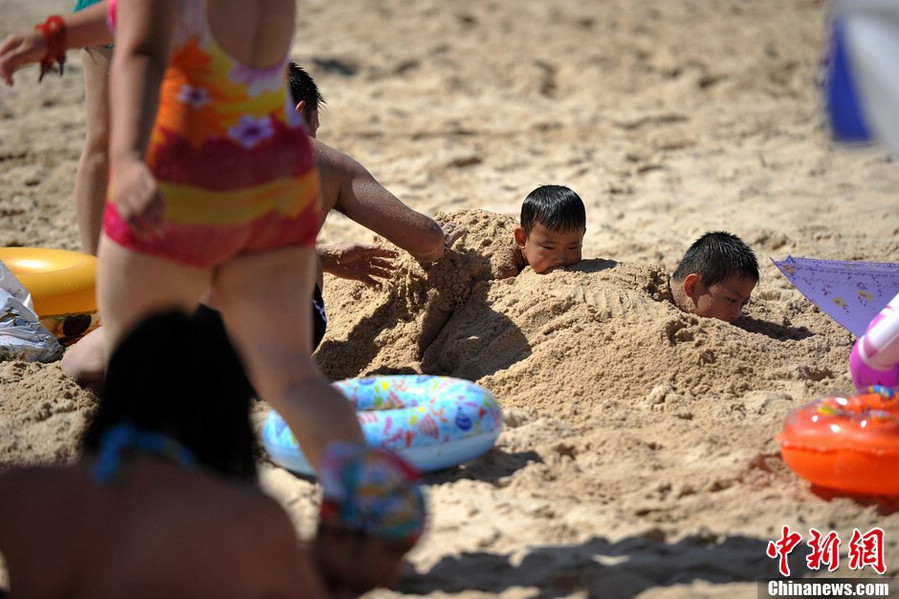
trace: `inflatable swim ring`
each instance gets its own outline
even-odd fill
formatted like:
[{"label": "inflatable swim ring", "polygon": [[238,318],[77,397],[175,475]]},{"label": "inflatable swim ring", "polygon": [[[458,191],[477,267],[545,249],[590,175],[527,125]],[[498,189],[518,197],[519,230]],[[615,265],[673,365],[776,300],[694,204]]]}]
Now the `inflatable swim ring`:
[{"label": "inflatable swim ring", "polygon": [[893,390],[885,387],[870,387],[865,394],[848,397],[828,397],[808,404],[789,413],[778,441],[783,459],[795,473],[816,485],[846,492],[865,494],[899,495],[899,398]]},{"label": "inflatable swim ring", "polygon": [[[368,445],[390,449],[402,456],[422,472],[430,472],[450,467],[475,458],[493,446],[502,428],[502,415],[499,405],[489,391],[469,381],[450,377],[419,375],[391,375],[349,379],[333,383],[355,406],[358,418]],[[273,459],[284,468],[306,476],[314,476],[314,470],[301,451],[296,439],[281,416],[272,410],[264,423],[262,434],[263,444]]]},{"label": "inflatable swim ring", "polygon": [[73,341],[98,325],[95,289],[96,267],[96,257],[79,252],[57,249],[29,247],[0,247],[0,260],[31,294],[34,308],[42,323],[62,341]]}]

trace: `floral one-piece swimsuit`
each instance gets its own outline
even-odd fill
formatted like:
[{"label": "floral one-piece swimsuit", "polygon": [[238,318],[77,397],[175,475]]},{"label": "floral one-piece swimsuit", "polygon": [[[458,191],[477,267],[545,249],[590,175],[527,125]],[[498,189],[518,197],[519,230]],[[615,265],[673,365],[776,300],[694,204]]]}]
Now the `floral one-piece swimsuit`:
[{"label": "floral one-piece swimsuit", "polygon": [[142,238],[120,217],[113,198],[108,198],[104,218],[104,232],[123,247],[202,268],[213,268],[242,253],[288,246],[314,246],[321,220],[319,179],[306,127],[290,100],[287,82],[288,52],[276,66],[263,69],[249,67],[238,62],[216,42],[208,25],[206,0],[181,0],[179,24],[172,54],[160,91],[159,107],[146,158],[166,203],[165,222],[160,237]]}]

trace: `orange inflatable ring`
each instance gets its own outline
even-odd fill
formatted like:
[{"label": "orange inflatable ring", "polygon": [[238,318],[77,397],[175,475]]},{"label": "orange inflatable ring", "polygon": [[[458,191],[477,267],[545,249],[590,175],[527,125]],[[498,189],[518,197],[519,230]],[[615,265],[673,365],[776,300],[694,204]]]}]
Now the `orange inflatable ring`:
[{"label": "orange inflatable ring", "polygon": [[899,398],[893,390],[879,386],[868,388],[866,393],[848,397],[829,397],[811,403],[789,413],[778,441],[783,459],[796,474],[818,486],[852,493],[886,495],[899,495]]},{"label": "orange inflatable ring", "polygon": [[95,288],[96,274],[96,258],[88,254],[60,249],[27,247],[0,247],[0,260],[31,294],[34,310],[45,326],[64,341],[77,338],[98,325]]}]

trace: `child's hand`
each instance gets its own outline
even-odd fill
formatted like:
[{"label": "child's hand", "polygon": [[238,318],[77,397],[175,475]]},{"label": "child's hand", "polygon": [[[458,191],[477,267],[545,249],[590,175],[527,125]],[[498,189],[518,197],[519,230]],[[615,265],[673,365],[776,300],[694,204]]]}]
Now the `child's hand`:
[{"label": "child's hand", "polygon": [[141,237],[145,239],[160,236],[163,228],[166,205],[165,201],[160,193],[155,178],[145,162],[139,159],[128,159],[118,160],[113,166],[110,183],[111,189],[111,198],[115,203],[121,219],[125,222]]},{"label": "child's hand", "polygon": [[30,64],[40,62],[47,53],[46,39],[39,31],[34,32],[14,33],[7,36],[0,44],[0,73],[8,86],[13,86],[13,73],[21,67]]},{"label": "child's hand", "polygon": [[320,248],[320,254],[323,270],[338,277],[359,281],[370,286],[376,286],[380,284],[379,279],[388,279],[396,268],[393,261],[398,255],[397,251],[377,245],[346,243]]}]

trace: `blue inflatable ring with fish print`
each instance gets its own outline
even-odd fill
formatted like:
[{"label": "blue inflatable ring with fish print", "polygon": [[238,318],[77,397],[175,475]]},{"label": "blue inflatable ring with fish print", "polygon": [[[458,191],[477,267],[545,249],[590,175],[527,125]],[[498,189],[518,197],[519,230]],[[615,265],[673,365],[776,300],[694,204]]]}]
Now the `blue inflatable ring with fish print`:
[{"label": "blue inflatable ring with fish print", "polygon": [[[468,380],[442,376],[418,375],[385,375],[350,379],[332,383],[354,404],[366,441],[370,446],[386,448],[399,454],[422,472],[431,472],[451,467],[478,457],[493,446],[502,428],[502,412],[494,396],[484,388]],[[271,410],[263,426],[262,441],[268,453],[277,464],[295,473],[312,477],[315,473],[299,446],[296,438],[278,413]]]}]

